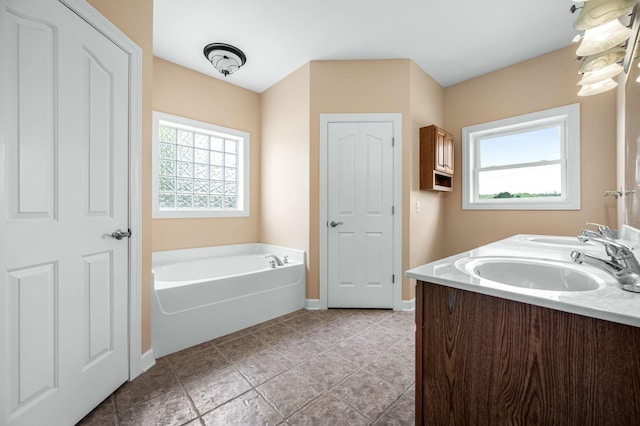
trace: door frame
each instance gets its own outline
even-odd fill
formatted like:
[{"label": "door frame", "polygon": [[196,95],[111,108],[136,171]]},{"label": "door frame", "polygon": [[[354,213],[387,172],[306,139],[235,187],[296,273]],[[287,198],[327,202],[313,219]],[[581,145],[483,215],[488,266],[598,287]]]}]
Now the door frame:
[{"label": "door frame", "polygon": [[118,28],[84,0],[57,0],[71,10],[129,55],[129,147],[128,151],[129,203],[129,224],[132,234],[129,240],[128,275],[128,318],[129,380],[132,380],[152,365],[142,365],[141,338],[141,257],[142,238],[141,213],[141,168],[142,112],[142,49],[138,46]]},{"label": "door frame", "polygon": [[402,173],[402,113],[346,113],[344,114],[320,114],[320,128],[319,151],[320,160],[319,181],[319,240],[320,244],[319,261],[319,309],[328,309],[328,215],[327,211],[328,205],[328,178],[327,174],[328,164],[328,123],[365,122],[393,122],[394,147],[393,172],[393,202],[395,210],[393,217],[393,272],[395,276],[395,281],[393,285],[393,310],[398,311],[402,310]]}]

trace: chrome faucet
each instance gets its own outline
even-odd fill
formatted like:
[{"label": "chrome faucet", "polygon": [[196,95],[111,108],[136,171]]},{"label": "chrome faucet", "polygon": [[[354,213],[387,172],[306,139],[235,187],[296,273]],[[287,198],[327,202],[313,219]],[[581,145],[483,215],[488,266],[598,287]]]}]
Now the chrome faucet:
[{"label": "chrome faucet", "polygon": [[[587,226],[593,226],[597,228],[597,234],[601,237],[610,239],[614,239],[618,238],[618,231],[614,229],[613,230],[607,226],[596,223],[586,223]],[[581,233],[583,236],[586,233],[596,233],[593,231],[583,229]]]},{"label": "chrome faucet", "polygon": [[[272,259],[272,262],[276,262],[274,263],[278,266],[282,266],[284,265],[282,261],[279,257],[274,254],[268,254],[263,257],[266,259]],[[271,266],[274,267],[276,266]]]},{"label": "chrome faucet", "polygon": [[633,253],[631,248],[615,240],[606,237],[592,236],[593,231],[585,232],[585,229],[577,239],[582,242],[593,241],[604,245],[606,253],[610,258],[610,260],[603,259],[577,251],[572,251],[571,256],[571,260],[579,264],[585,263],[599,268],[607,272],[616,278],[624,290],[640,293],[640,264]]}]

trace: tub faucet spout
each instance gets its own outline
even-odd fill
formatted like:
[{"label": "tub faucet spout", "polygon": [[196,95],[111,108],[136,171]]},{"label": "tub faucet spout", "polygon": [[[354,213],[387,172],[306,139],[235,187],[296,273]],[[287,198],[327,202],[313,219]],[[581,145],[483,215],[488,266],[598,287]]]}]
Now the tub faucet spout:
[{"label": "tub faucet spout", "polygon": [[266,260],[267,259],[272,259],[273,262],[274,260],[277,266],[282,266],[284,265],[282,261],[279,257],[274,254],[268,254],[264,256]]}]

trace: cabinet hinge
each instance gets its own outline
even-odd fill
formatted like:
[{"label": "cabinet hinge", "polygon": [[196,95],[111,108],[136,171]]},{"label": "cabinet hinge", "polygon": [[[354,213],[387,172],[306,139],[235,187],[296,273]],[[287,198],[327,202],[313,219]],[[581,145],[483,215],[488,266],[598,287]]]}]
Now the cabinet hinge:
[{"label": "cabinet hinge", "polygon": [[396,146],[395,145],[395,139],[396,138],[392,137],[392,147]]},{"label": "cabinet hinge", "polygon": [[393,205],[391,208],[391,214],[394,215],[395,213],[395,208]]},{"label": "cabinet hinge", "polygon": [[395,274],[392,274],[392,283],[395,283]]}]

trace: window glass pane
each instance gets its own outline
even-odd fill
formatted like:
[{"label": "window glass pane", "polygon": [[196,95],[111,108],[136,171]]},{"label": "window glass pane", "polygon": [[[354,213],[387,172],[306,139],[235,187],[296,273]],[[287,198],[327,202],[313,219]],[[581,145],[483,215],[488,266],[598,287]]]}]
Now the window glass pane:
[{"label": "window glass pane", "polygon": [[189,162],[193,161],[193,149],[190,147],[178,146],[177,149],[177,159],[181,161],[189,161]]},{"label": "window glass pane", "polygon": [[175,195],[171,194],[160,194],[159,197],[159,203],[161,208],[171,209],[175,208]]},{"label": "window glass pane", "polygon": [[479,172],[479,188],[478,195],[481,200],[504,198],[560,197],[562,189],[561,166],[559,164],[541,166],[487,171]]},{"label": "window glass pane", "polygon": [[237,169],[233,168],[225,168],[225,180],[230,181],[236,181],[237,179]]},{"label": "window glass pane", "polygon": [[225,182],[225,194],[228,195],[235,195],[237,192],[237,186],[235,182]]},{"label": "window glass pane", "polygon": [[208,164],[209,162],[209,152],[208,150],[200,149],[195,149],[194,152],[194,162]]},{"label": "window glass pane", "polygon": [[176,147],[177,146],[169,144],[161,143],[159,145],[159,155],[161,159],[175,159],[176,157]]},{"label": "window glass pane", "polygon": [[209,166],[206,164],[195,164],[194,167],[194,176],[195,178],[204,179],[209,179]]},{"label": "window glass pane", "polygon": [[216,167],[212,166],[211,169],[211,179],[213,179],[222,180],[224,176],[224,167]]},{"label": "window glass pane", "polygon": [[176,163],[175,161],[165,160],[161,160],[160,163],[160,175],[171,176],[175,176],[176,172]]},{"label": "window glass pane", "polygon": [[209,192],[209,180],[194,179],[194,193],[208,194]]},{"label": "window glass pane", "polygon": [[223,205],[223,197],[221,196],[214,196],[210,197],[210,207],[214,209],[222,209]]},{"label": "window glass pane", "polygon": [[237,142],[233,140],[225,140],[225,152],[230,153],[237,153]]},{"label": "window glass pane", "polygon": [[230,167],[235,167],[237,164],[237,155],[227,154],[225,156],[225,166]]},{"label": "window glass pane", "polygon": [[561,158],[561,126],[554,126],[554,127],[530,130],[512,134],[496,136],[489,136],[479,139],[480,159],[480,168],[535,162],[549,160],[557,160]]},{"label": "window glass pane", "polygon": [[188,146],[193,146],[193,133],[185,130],[177,130],[178,140],[178,144]]},{"label": "window glass pane", "polygon": [[211,180],[210,185],[211,194],[222,194],[223,192],[224,185],[222,181],[212,181]]},{"label": "window glass pane", "polygon": [[193,175],[193,165],[192,163],[182,162],[178,162],[177,165],[177,175],[180,177],[192,177]]},{"label": "window glass pane", "polygon": [[209,198],[208,196],[196,195],[193,199],[193,203],[194,203],[193,207],[197,209],[207,209],[208,207],[208,202]]},{"label": "window glass pane", "polygon": [[193,191],[193,180],[188,178],[178,178],[177,181],[177,192],[188,193],[192,193]]},{"label": "window glass pane", "polygon": [[232,196],[233,197],[224,197],[224,208],[227,209],[235,209],[236,207],[236,197]]},{"label": "window glass pane", "polygon": [[193,197],[192,195],[182,194],[178,194],[177,197],[177,206],[175,206],[179,209],[191,209],[193,202],[192,204]]},{"label": "window glass pane", "polygon": [[223,151],[224,149],[224,139],[216,137],[212,137],[211,140],[211,150],[219,151]]},{"label": "window glass pane", "polygon": [[159,137],[160,141],[165,142],[171,143],[175,144],[176,138],[176,129],[162,126],[160,126],[159,131]]},{"label": "window glass pane", "polygon": [[160,177],[159,180],[159,190],[162,192],[175,192],[176,185],[175,182],[175,178],[167,177]]},{"label": "window glass pane", "polygon": [[211,152],[210,155],[210,163],[211,165],[222,166],[224,161],[224,154],[220,152]]},{"label": "window glass pane", "polygon": [[209,136],[207,135],[200,134],[196,133],[195,136],[194,144],[196,148],[209,149]]}]

